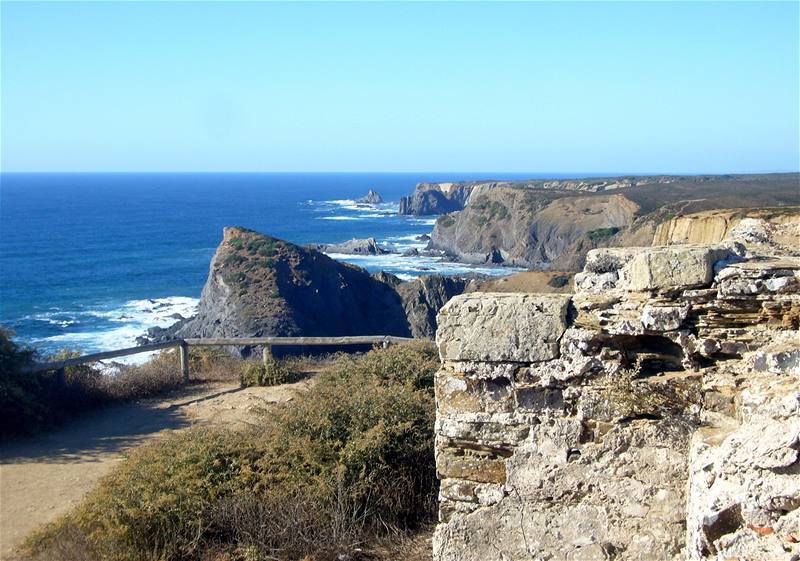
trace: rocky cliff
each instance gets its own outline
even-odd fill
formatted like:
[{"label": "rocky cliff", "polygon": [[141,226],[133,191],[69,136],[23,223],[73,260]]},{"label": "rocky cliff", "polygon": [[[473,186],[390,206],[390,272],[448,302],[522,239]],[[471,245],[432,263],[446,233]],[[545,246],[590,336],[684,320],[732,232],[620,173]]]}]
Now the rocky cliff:
[{"label": "rocky cliff", "polygon": [[419,338],[433,339],[437,329],[437,315],[439,310],[453,297],[464,292],[472,281],[464,278],[431,275],[420,277],[412,281],[397,284],[396,289],[402,300],[404,309],[412,337]]},{"label": "rocky cliff", "polygon": [[[581,269],[587,252],[598,247],[656,245],[675,243],[710,243],[722,240],[741,219],[750,216],[762,217],[771,222],[786,224],[800,218],[800,174],[776,174],[761,176],[718,176],[621,179],[615,184],[596,186],[561,182],[557,187],[525,186],[518,183],[480,184],[480,190],[473,186],[462,210],[447,213],[436,221],[430,244],[431,248],[443,250],[464,261],[512,264],[544,269],[576,271]],[[450,191],[461,192],[472,184],[453,184]],[[769,212],[762,208],[775,205]]]},{"label": "rocky cliff", "polygon": [[441,480],[440,519],[434,538],[435,561],[590,560],[791,560],[800,556],[800,258],[756,256],[737,242],[717,245],[595,249],[589,253],[584,271],[575,277],[575,295],[497,294],[470,293],[453,298],[440,312],[437,340],[443,364],[437,375],[436,461]]},{"label": "rocky cliff", "polygon": [[204,287],[196,315],[167,329],[152,329],[144,342],[199,337],[390,335],[433,338],[436,328],[436,313],[451,297],[464,291],[468,283],[466,279],[431,276],[404,283],[387,274],[373,276],[359,267],[337,261],[314,249],[302,247],[243,228],[225,227],[223,239],[211,261],[208,278]]},{"label": "rocky cliff", "polygon": [[620,194],[580,196],[547,191],[501,187],[474,197],[463,211],[439,218],[434,226],[430,248],[445,251],[463,261],[475,263],[491,262],[534,267],[545,264],[553,268],[573,269],[570,257],[595,247],[595,243],[611,236],[633,223],[639,209],[638,205]]},{"label": "rocky cliff", "polygon": [[630,176],[626,177],[569,179],[539,179],[504,181],[470,181],[417,184],[414,192],[409,196],[401,198],[398,214],[409,215],[429,215],[442,214],[462,210],[473,196],[478,196],[498,187],[570,192],[602,192],[628,188],[648,184],[663,184],[675,182],[678,177],[666,176],[643,177]]},{"label": "rocky cliff", "polygon": [[409,332],[400,297],[390,286],[373,278],[360,268],[333,260],[322,253],[238,227],[227,227],[223,239],[211,261],[208,278],[202,292],[197,315],[185,322],[156,334],[156,338],[191,337],[282,336],[323,336],[385,334],[408,336]]}]

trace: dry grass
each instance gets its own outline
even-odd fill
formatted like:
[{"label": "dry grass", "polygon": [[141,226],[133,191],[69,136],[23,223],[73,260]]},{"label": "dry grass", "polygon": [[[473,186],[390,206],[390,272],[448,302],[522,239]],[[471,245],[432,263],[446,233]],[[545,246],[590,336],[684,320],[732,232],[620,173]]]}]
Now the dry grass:
[{"label": "dry grass", "polygon": [[426,545],[411,538],[429,528],[435,517],[437,488],[433,451],[433,375],[439,364],[433,345],[408,344],[375,351],[359,357],[344,357],[319,375],[317,384],[294,402],[271,410],[255,428],[240,432],[193,429],[137,449],[90,496],[69,515],[27,541],[31,558],[60,561],[71,557],[72,561],[267,561],[276,560],[333,561],[345,555],[352,559],[389,559],[425,557]]}]

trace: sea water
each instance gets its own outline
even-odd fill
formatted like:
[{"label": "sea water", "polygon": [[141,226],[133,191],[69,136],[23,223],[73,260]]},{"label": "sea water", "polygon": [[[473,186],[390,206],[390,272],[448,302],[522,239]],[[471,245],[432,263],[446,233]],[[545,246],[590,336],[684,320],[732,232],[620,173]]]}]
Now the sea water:
[{"label": "sea water", "polygon": [[[417,236],[431,232],[436,217],[397,216],[398,198],[411,193],[418,182],[524,176],[509,174],[413,173],[403,174],[0,174],[0,325],[15,331],[19,340],[48,354],[64,348],[90,352],[131,346],[149,327],[169,325],[194,313],[212,256],[221,239],[223,226],[238,225],[299,244],[341,242],[353,238],[375,237],[384,246],[399,251],[426,246]],[[377,256],[331,255],[337,259],[354,263],[372,272],[383,270],[408,280],[424,274],[460,274],[474,272],[495,275],[509,274],[509,269],[470,266],[428,257],[407,257],[393,254]],[[383,204],[363,205],[354,202],[372,187],[386,200]]]}]

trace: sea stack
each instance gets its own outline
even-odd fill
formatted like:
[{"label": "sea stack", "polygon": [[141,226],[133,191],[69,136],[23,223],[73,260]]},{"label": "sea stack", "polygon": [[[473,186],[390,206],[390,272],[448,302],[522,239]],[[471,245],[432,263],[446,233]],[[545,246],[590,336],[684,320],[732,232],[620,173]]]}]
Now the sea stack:
[{"label": "sea stack", "polygon": [[370,189],[367,194],[367,195],[356,200],[357,203],[370,204],[379,204],[385,202],[381,196],[376,190]]}]

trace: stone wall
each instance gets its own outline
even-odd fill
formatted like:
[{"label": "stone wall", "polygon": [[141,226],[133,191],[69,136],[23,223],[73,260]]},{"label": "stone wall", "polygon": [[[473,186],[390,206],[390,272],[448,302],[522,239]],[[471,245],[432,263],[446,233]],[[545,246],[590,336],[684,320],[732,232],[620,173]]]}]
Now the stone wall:
[{"label": "stone wall", "polygon": [[546,560],[800,559],[800,363],[800,341],[798,337],[800,259],[747,259],[738,244],[595,250],[589,254],[585,271],[576,277],[576,295],[466,294],[454,298],[440,311],[437,338],[443,366],[437,375],[436,460],[441,481],[440,521],[433,540],[436,561]]}]

